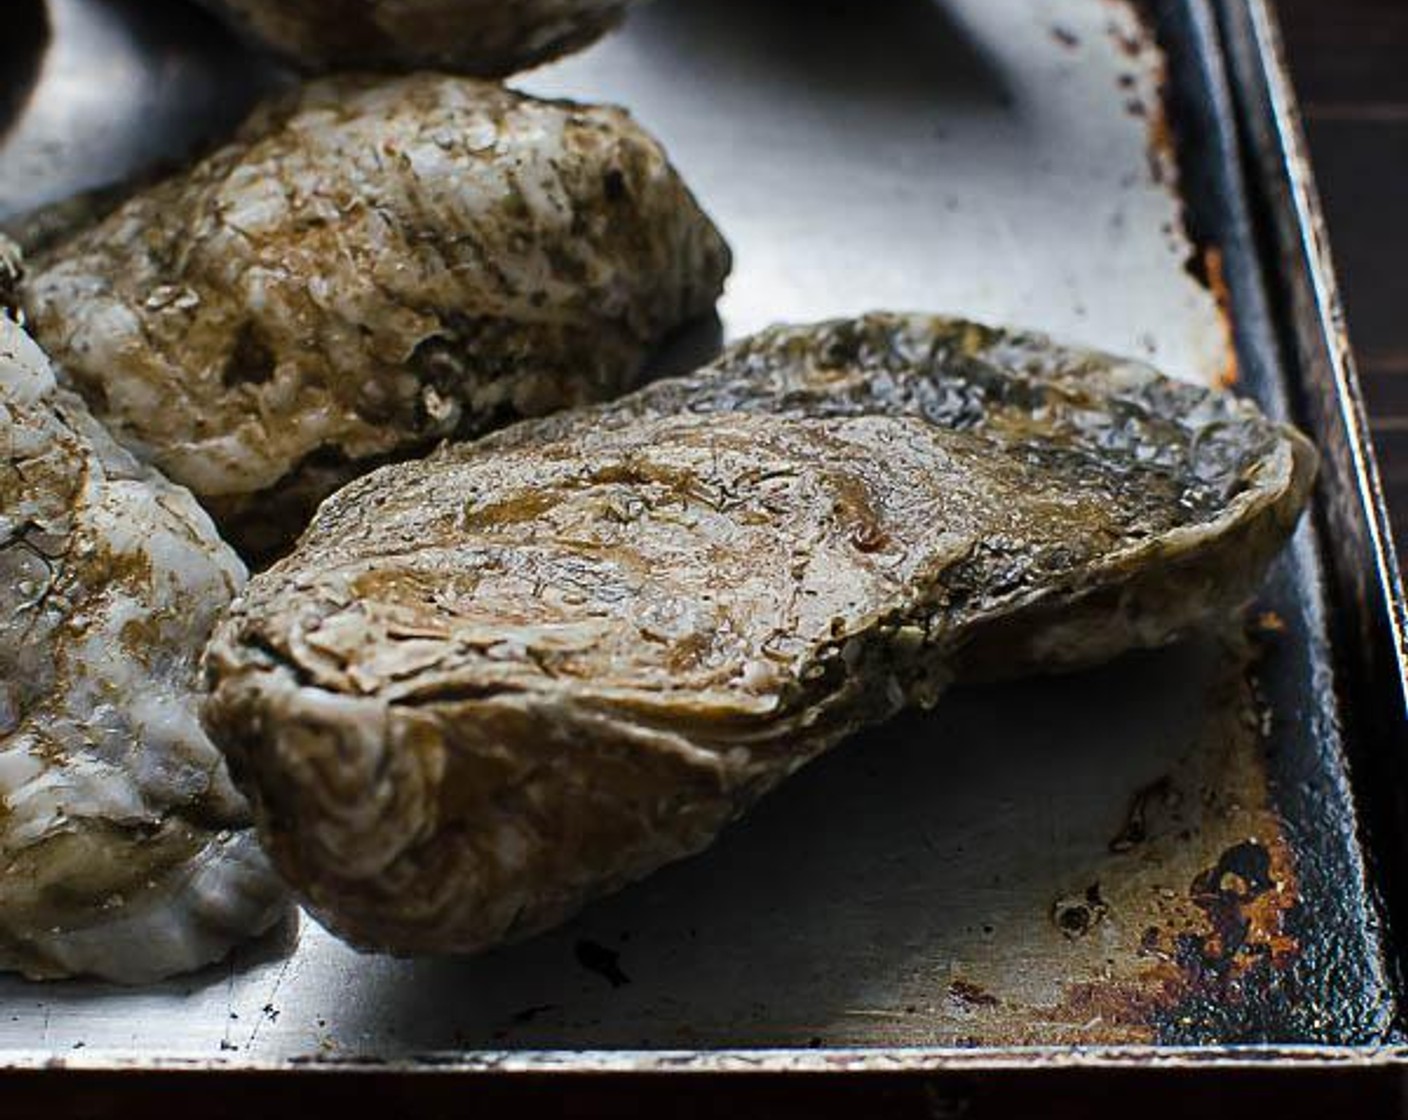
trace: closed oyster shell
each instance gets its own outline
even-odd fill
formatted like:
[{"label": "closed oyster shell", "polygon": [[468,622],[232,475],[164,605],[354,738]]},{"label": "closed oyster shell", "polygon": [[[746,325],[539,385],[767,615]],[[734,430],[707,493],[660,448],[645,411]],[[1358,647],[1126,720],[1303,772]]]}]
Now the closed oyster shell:
[{"label": "closed oyster shell", "polygon": [[1250,596],[1295,523],[1314,475],[1314,452],[1300,435],[1226,393],[1173,382],[1136,363],[960,321],[882,314],[852,321],[766,331],[693,376],[650,386],[619,402],[529,423],[364,477],[329,499],[291,556],[256,578],[210,645],[207,724],[249,794],[273,858],[322,922],[359,946],[400,951],[473,951],[552,926],[595,897],[700,849],[769,788],[853,731],[937,698],[951,679],[1071,668],[1165,641]]},{"label": "closed oyster shell", "polygon": [[257,844],[248,809],[198,720],[199,656],[213,624],[245,582],[245,570],[189,493],[136,462],[102,431],[79,398],[58,389],[43,353],[10,321],[0,316],[0,966],[40,978],[87,975],[137,984],[196,968],[223,957],[233,945],[268,928],[284,912],[287,896]]},{"label": "closed oyster shell", "polygon": [[0,317],[14,317],[19,307],[19,289],[24,273],[23,255],[19,246],[8,237],[0,232]]},{"label": "closed oyster shell", "polygon": [[232,142],[185,174],[139,192],[96,225],[35,259],[23,299],[36,337],[118,440],[199,496],[234,542],[258,554],[279,548],[303,527],[318,499],[371,465],[518,418],[615,395],[635,384],[649,351],[669,330],[711,309],[730,266],[728,248],[653,140],[620,109],[538,100],[483,82],[426,73],[394,80],[343,76],[314,82],[257,110]]},{"label": "closed oyster shell", "polygon": [[202,0],[205,6],[226,17],[252,37],[304,69],[317,71],[359,69],[392,70],[441,69],[488,77],[502,77],[585,47],[619,23],[632,0]]}]

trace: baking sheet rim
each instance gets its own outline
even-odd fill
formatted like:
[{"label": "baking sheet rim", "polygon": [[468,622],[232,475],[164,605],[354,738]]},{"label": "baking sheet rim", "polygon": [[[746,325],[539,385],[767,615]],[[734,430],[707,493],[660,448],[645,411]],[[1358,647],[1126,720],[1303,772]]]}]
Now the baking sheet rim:
[{"label": "baking sheet rim", "polygon": [[737,1075],[781,1073],[816,1074],[843,1072],[898,1073],[1007,1070],[1033,1068],[1187,1068],[1258,1069],[1270,1065],[1300,1069],[1347,1068],[1408,1068],[1408,1046],[1396,1045],[1377,1047],[1249,1044],[1215,1048],[1148,1045],[1103,1047],[1051,1046],[982,1048],[910,1047],[791,1048],[695,1050],[517,1050],[429,1053],[394,1059],[347,1056],[323,1056],[297,1059],[259,1060],[188,1057],[137,1058],[89,1054],[62,1058],[45,1051],[10,1053],[0,1064],[0,1074],[45,1071],[143,1073],[219,1072],[246,1074],[292,1073],[501,1074],[722,1074]]}]

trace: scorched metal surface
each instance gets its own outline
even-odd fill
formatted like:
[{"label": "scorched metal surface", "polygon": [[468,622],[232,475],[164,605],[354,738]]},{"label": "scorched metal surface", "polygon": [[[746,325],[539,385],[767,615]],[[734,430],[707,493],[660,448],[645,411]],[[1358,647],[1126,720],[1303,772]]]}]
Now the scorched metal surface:
[{"label": "scorched metal surface", "polygon": [[[233,1069],[373,1060],[409,1070],[427,1059],[468,1071],[1000,1068],[1029,1061],[1129,1063],[1161,1043],[1178,1063],[1225,1062],[1225,1044],[1311,1043],[1334,1051],[1248,1050],[1246,1060],[1384,1060],[1398,1036],[1394,977],[1346,770],[1339,632],[1354,609],[1321,574],[1322,540],[1304,525],[1245,626],[1079,676],[970,690],[817,762],[705,854],[594,907],[565,929],[483,958],[400,960],[356,956],[306,919],[220,968],[150,990],[0,981],[0,1061],[9,1066]],[[1258,40],[1230,91],[1212,9],[1197,0],[1153,4],[1149,21],[1113,0],[898,0],[885,4],[661,0],[591,51],[519,79],[531,92],[623,101],[660,137],[737,250],[737,271],[721,307],[722,335],[887,306],[948,311],[1043,329],[1084,344],[1144,357],[1185,379],[1236,379],[1274,415],[1299,414],[1303,354],[1280,315],[1283,267],[1257,233],[1243,187],[1233,113],[1258,111],[1243,86],[1257,78]],[[274,73],[243,63],[214,26],[176,4],[53,0],[48,51],[0,146],[0,217],[105,181],[217,133]],[[1372,517],[1352,502],[1318,522],[1339,549],[1339,529]],[[1257,200],[1275,161],[1253,164]],[[717,339],[706,329],[682,348],[698,354]],[[1320,323],[1314,298],[1291,312]]]}]

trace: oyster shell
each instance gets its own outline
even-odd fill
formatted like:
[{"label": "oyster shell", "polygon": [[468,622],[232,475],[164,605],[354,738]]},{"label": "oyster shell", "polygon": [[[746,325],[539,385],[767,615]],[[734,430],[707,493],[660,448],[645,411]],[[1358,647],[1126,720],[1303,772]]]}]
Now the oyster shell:
[{"label": "oyster shell", "polygon": [[19,246],[4,234],[0,232],[0,317],[13,317],[18,313],[19,303],[19,289],[24,273],[23,255]]},{"label": "oyster shell", "polygon": [[216,618],[244,583],[245,570],[189,493],[138,464],[107,437],[78,398],[57,388],[44,354],[10,321],[0,316],[0,966],[39,978],[86,974],[134,984],[192,969],[223,957],[234,944],[271,926],[286,908],[287,896],[253,837],[250,814],[198,720],[199,655]]},{"label": "oyster shell", "polygon": [[877,314],[860,320],[770,331],[739,345],[697,375],[650,386],[619,402],[535,421],[361,478],[327,501],[292,555],[255,579],[209,646],[207,724],[252,799],[271,856],[321,920],[356,945],[399,951],[476,950],[555,925],[592,898],[706,846],[719,830],[790,773],[855,730],[936,698],[953,678],[1070,668],[1162,642],[1249,597],[1295,524],[1314,474],[1314,452],[1302,437],[1228,394],[1174,382],[1139,364],[961,321]]},{"label": "oyster shell", "polygon": [[202,0],[205,6],[225,16],[255,39],[307,70],[377,69],[381,70],[442,69],[490,77],[501,77],[585,47],[619,23],[631,0]]},{"label": "oyster shell", "polygon": [[22,295],[35,335],[118,440],[199,496],[235,542],[257,553],[277,548],[301,530],[319,498],[374,463],[518,418],[614,395],[635,384],[648,351],[667,331],[711,308],[730,265],[728,248],[651,138],[620,109],[538,100],[474,80],[424,74],[396,79],[338,77],[313,82],[257,111],[231,143],[183,175],[140,192],[95,226],[35,259]]}]

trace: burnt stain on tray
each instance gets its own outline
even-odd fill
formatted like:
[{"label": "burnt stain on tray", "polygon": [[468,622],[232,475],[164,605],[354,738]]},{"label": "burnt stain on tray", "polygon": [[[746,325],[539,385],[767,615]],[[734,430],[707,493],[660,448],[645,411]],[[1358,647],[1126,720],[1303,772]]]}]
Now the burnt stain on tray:
[{"label": "burnt stain on tray", "polygon": [[[1003,935],[1015,923],[998,920],[998,954],[971,949],[954,962],[963,979],[950,981],[942,1007],[935,1007],[943,1040],[953,1044],[995,1045],[1165,1043],[1202,1044],[1273,1037],[1284,1030],[1287,1003],[1295,999],[1294,970],[1301,948],[1294,930],[1302,905],[1294,858],[1278,811],[1267,763],[1268,737],[1274,733],[1255,673],[1266,631],[1253,619],[1248,634],[1230,630],[1219,639],[1221,664],[1210,676],[1203,699],[1207,713],[1184,756],[1172,770],[1133,790],[1102,858],[1070,875],[1073,889],[1054,898],[1045,917],[1050,934],[1043,940],[1024,937],[1024,952],[1016,961],[1001,954]],[[1040,995],[1054,983],[1055,999]]]},{"label": "burnt stain on tray", "polygon": [[[1122,856],[1150,839],[1150,806],[1162,805],[1170,817],[1164,826],[1179,844],[1198,849],[1213,835],[1234,836],[1237,823],[1247,823],[1250,836],[1226,844],[1191,878],[1183,894],[1162,890],[1153,920],[1142,932],[1138,953],[1148,962],[1131,982],[1077,984],[1068,988],[1062,1009],[1076,1018],[1088,1013],[1087,1026],[1097,1019],[1155,1041],[1188,1044],[1264,1040],[1283,1028],[1286,1006],[1297,998],[1292,971],[1301,947],[1291,928],[1303,909],[1293,854],[1274,806],[1265,757],[1271,726],[1255,671],[1259,649],[1248,643],[1240,683],[1230,673],[1222,700],[1238,732],[1230,748],[1241,752],[1240,764],[1223,773],[1239,779],[1197,791],[1205,814],[1228,827],[1179,827],[1180,791],[1171,778],[1162,778],[1136,793],[1124,828],[1110,849]],[[1254,621],[1252,632],[1265,634]]]},{"label": "burnt stain on tray", "polygon": [[950,982],[948,989],[948,997],[955,1007],[966,1010],[977,1008],[998,1006],[1001,1001],[995,996],[978,985],[962,979],[956,979]]},{"label": "burnt stain on tray", "polygon": [[1190,898],[1206,917],[1209,929],[1204,933],[1180,932],[1163,945],[1178,978],[1171,988],[1179,999],[1156,1019],[1162,1037],[1172,1042],[1214,1037],[1224,1042],[1258,1041],[1279,1017],[1277,1002],[1296,998],[1288,971],[1300,951],[1299,941],[1287,931],[1300,902],[1287,848],[1269,849],[1252,839],[1229,847],[1215,864],[1195,879],[1190,888]]}]

